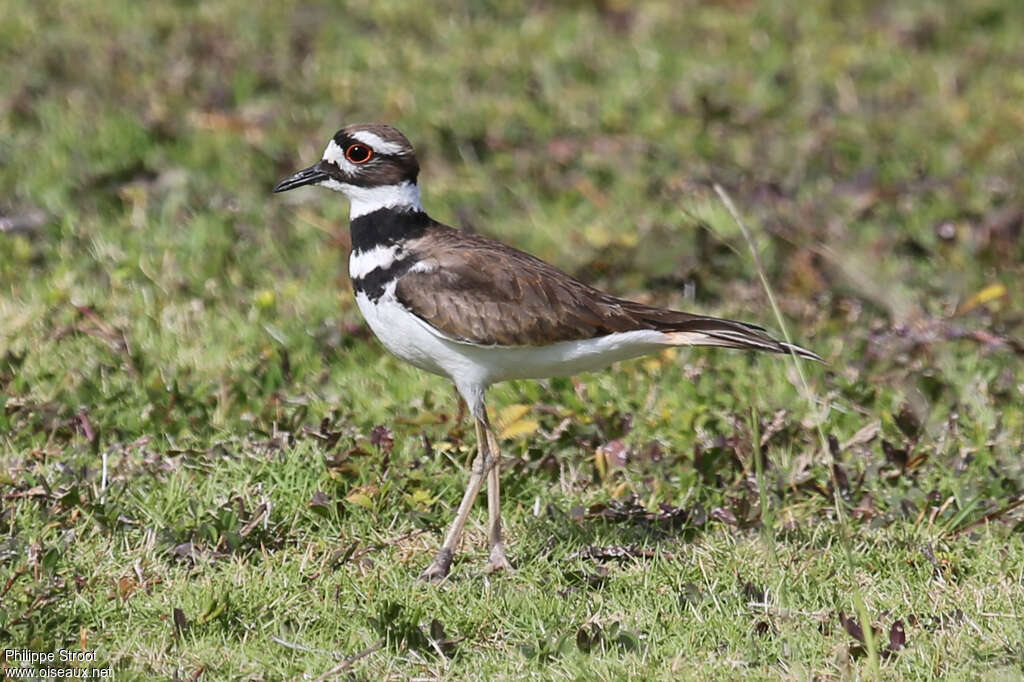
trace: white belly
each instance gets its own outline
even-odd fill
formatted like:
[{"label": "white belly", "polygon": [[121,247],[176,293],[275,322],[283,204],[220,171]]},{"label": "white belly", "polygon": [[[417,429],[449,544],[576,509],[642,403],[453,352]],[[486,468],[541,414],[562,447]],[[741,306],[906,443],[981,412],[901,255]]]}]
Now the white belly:
[{"label": "white belly", "polygon": [[540,347],[483,346],[459,342],[448,337],[408,311],[395,300],[393,283],[375,304],[362,293],[356,295],[357,304],[374,334],[397,357],[422,369],[451,378],[460,388],[473,385],[482,389],[496,382],[512,379],[533,379],[557,376],[568,376],[601,368],[618,361],[644,355],[674,344],[667,335],[657,331],[645,330],[620,333],[592,339],[561,342]]},{"label": "white belly", "polygon": [[399,358],[424,370],[451,377],[452,368],[445,360],[452,353],[443,339],[436,334],[421,320],[409,312],[397,302],[394,296],[395,286],[392,282],[385,290],[384,295],[375,302],[371,302],[364,292],[356,293],[356,301],[359,308],[372,331],[388,350]]}]

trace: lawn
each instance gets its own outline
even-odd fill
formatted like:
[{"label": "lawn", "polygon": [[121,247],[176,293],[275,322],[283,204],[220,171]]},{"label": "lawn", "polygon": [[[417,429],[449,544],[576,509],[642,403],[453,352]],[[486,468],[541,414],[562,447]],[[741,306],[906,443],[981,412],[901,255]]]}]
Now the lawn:
[{"label": "lawn", "polygon": [[[1024,260],[1024,3],[1011,0],[820,3],[766,2],[407,2],[27,2],[0,0],[0,645],[35,652],[88,651],[119,680],[468,679],[1020,679],[1024,674]],[[503,509],[513,574],[485,575],[485,506],[480,503],[447,582],[418,583],[460,498],[476,439],[449,383],[391,358],[362,323],[347,276],[347,202],[324,189],[270,194],[275,181],[313,162],[342,123],[392,122],[418,146],[425,206],[435,218],[506,241],[620,296],[763,324],[822,354],[827,365],[717,350],[671,351],[572,379],[498,384],[489,394],[503,449]],[[749,241],[713,186],[718,182],[752,232]]]}]

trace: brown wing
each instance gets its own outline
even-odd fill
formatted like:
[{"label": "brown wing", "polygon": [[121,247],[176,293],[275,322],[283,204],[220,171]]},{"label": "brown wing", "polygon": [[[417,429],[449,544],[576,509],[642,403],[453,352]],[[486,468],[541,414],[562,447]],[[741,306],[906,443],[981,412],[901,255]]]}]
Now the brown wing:
[{"label": "brown wing", "polygon": [[598,337],[612,333],[646,329],[688,333],[686,344],[713,345],[782,352],[790,349],[752,325],[650,306],[614,297],[581,282],[533,256],[486,238],[437,225],[408,248],[423,264],[400,277],[395,291],[397,299],[415,314],[449,336],[462,341],[482,345],[526,346]]},{"label": "brown wing", "polygon": [[432,230],[421,239],[421,245],[411,245],[410,251],[420,257],[429,270],[417,268],[401,276],[396,288],[396,296],[400,302],[420,317],[453,338],[481,345],[542,345],[559,341],[581,339],[636,328],[631,321],[612,314],[603,294],[529,255],[483,238],[452,230]]}]

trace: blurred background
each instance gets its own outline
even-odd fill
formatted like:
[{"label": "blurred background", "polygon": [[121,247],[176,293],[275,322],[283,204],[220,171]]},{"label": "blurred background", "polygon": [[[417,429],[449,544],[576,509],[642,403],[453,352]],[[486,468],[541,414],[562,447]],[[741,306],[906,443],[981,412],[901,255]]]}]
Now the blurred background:
[{"label": "blurred background", "polygon": [[[253,320],[278,330],[277,340],[318,334],[329,345],[361,328],[345,276],[347,206],[340,197],[311,191],[272,197],[274,181],[318,158],[328,137],[345,122],[380,121],[398,125],[418,147],[426,206],[437,219],[508,241],[616,293],[776,326],[737,228],[709,187],[721,182],[753,225],[756,243],[796,337],[830,359],[834,371],[855,384],[868,369],[903,384],[923,422],[930,407],[918,383],[959,385],[962,377],[942,378],[943,367],[1021,352],[1022,152],[1018,133],[1024,123],[1024,51],[1016,29],[1024,13],[1017,3],[865,2],[804,7],[785,2],[617,2],[595,2],[299,3],[254,7],[247,3],[8,3],[3,11],[0,140],[3,236],[0,240],[0,351],[13,358],[46,350],[17,368],[65,406],[89,401],[92,351],[82,355],[77,334],[58,333],[84,323],[131,331],[136,362],[159,368],[165,384],[180,371],[220,383],[226,368],[255,362],[266,336],[253,333]],[[978,381],[995,381],[1019,401],[1017,363],[993,361]]]},{"label": "blurred background", "polygon": [[[468,448],[456,429],[454,396],[444,381],[395,362],[370,336],[356,310],[347,277],[347,205],[342,196],[312,189],[272,196],[274,182],[318,159],[327,140],[344,123],[376,121],[396,125],[417,145],[425,205],[434,218],[511,243],[617,295],[778,327],[740,231],[711,187],[720,182],[746,219],[793,340],[822,354],[830,365],[809,371],[811,404],[787,363],[717,352],[651,358],[577,383],[510,384],[494,390],[512,452],[530,470],[559,471],[550,454],[585,468],[599,445],[615,440],[679,485],[660,488],[641,475],[606,482],[610,458],[594,473],[595,487],[567,493],[591,501],[631,491],[653,502],[723,504],[722,479],[700,469],[700,452],[722,448],[752,411],[771,416],[785,476],[806,470],[828,485],[819,436],[827,432],[857,456],[850,473],[917,462],[917,477],[874,491],[875,514],[916,515],[926,500],[957,498],[941,512],[959,524],[1014,503],[1022,484],[1024,205],[1024,3],[1013,0],[857,2],[712,1],[438,2],[0,2],[0,445],[9,486],[30,498],[39,481],[85,481],[81,499],[100,500],[99,454],[112,457],[101,484],[133,490],[121,506],[89,508],[115,525],[121,516],[164,529],[168,548],[197,538],[201,526],[175,521],[188,497],[215,500],[202,477],[222,470],[222,452],[265,452],[251,443],[292,445],[305,428],[335,429],[334,441],[394,445],[396,461],[418,457],[420,439]],[[12,567],[30,544],[15,539],[23,530],[47,548],[60,524],[75,525],[68,505],[0,513]],[[337,496],[374,480],[374,469],[354,467],[344,485],[318,470],[273,509],[304,529],[312,490],[338,485]],[[450,464],[409,472],[430,494],[416,501],[379,496],[443,522],[429,479]],[[94,626],[96,614],[23,616],[36,632]],[[259,500],[242,468],[218,484]],[[522,512],[541,489],[517,482],[507,493]],[[174,494],[149,487],[149,475],[182,483]]]}]

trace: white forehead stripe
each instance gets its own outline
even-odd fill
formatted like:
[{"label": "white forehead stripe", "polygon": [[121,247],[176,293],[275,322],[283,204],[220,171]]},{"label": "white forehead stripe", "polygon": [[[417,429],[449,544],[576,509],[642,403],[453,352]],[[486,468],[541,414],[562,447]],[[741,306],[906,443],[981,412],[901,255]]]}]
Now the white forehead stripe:
[{"label": "white forehead stripe", "polygon": [[404,146],[396,143],[386,141],[378,135],[369,131],[358,131],[351,134],[351,137],[371,147],[375,152],[383,154],[403,154],[407,151]]},{"label": "white forehead stripe", "polygon": [[371,187],[365,187],[339,182],[333,179],[327,179],[318,184],[322,186],[344,193],[350,201],[350,220],[354,220],[359,217],[384,208],[391,208],[408,211],[423,211],[418,185],[407,180],[397,184]]},{"label": "white forehead stripe", "polygon": [[344,172],[351,174],[356,172],[356,166],[348,161],[345,157],[343,148],[337,145],[332,138],[329,142],[323,154],[323,160],[336,165]]}]

